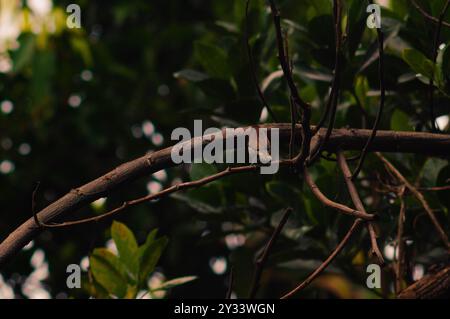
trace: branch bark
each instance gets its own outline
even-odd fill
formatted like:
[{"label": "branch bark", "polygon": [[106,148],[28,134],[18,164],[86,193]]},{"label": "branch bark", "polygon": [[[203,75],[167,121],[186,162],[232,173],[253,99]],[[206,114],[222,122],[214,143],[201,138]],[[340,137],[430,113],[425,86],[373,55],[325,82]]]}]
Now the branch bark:
[{"label": "branch bark", "polygon": [[447,235],[437,219],[432,209],[429,205],[423,194],[403,176],[400,172],[392,163],[379,153],[377,151],[376,155],[384,164],[387,169],[401,182],[405,185],[405,186],[421,204],[428,215],[440,238],[444,244],[446,248],[450,251],[450,242]]},{"label": "branch bark", "polygon": [[[68,218],[78,209],[89,204],[99,198],[104,197],[123,185],[127,185],[140,177],[155,173],[160,170],[176,166],[171,159],[172,146],[159,151],[146,155],[123,164],[100,177],[84,185],[74,189],[39,212],[36,217],[43,223],[47,223],[61,217]],[[426,133],[406,132],[378,131],[369,151],[416,153],[431,155],[450,156],[450,136]],[[31,217],[7,236],[0,245],[0,267],[21,250],[25,245],[40,233],[33,217]],[[338,149],[347,150],[362,150],[372,130],[348,129],[334,129],[324,150],[332,152]],[[260,128],[279,129],[280,135],[280,143],[289,143],[291,128],[291,123],[283,123],[279,124],[269,124],[257,126]],[[205,136],[203,140],[196,138],[191,147],[195,148],[209,143],[212,139]],[[327,131],[322,128],[315,137],[323,138]],[[296,135],[301,132],[301,125],[296,125]]]},{"label": "branch bark", "polygon": [[443,269],[436,273],[427,275],[412,285],[403,290],[398,296],[399,299],[431,299],[448,297],[450,289],[450,265],[448,265]]},{"label": "branch bark", "polygon": [[[360,211],[366,213],[364,205],[360,197],[357,189],[355,185],[352,180],[352,175],[349,168],[345,157],[342,152],[338,152],[337,155],[338,159],[338,163],[344,176],[348,191],[353,202],[356,208]],[[374,221],[369,221],[366,225],[370,237],[372,249],[372,253],[376,255],[378,259],[380,265],[384,265],[384,259],[378,245],[377,240],[377,236],[374,225]]]}]

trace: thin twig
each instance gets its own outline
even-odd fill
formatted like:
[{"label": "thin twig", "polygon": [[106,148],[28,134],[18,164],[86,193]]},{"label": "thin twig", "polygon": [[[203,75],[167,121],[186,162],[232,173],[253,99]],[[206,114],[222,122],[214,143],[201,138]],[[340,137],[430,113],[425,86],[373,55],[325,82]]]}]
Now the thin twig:
[{"label": "thin twig", "polygon": [[335,49],[335,67],[332,85],[326,109],[320,121],[315,130],[313,136],[317,133],[323,125],[328,117],[329,113],[331,112],[328,126],[325,137],[321,140],[320,145],[316,152],[312,155],[310,157],[308,161],[309,164],[313,163],[321,154],[325,146],[328,142],[334,127],[339,97],[341,70],[341,59],[342,33],[342,6],[340,0],[333,0],[334,8],[335,37],[336,48]]},{"label": "thin twig", "polygon": [[[297,106],[296,106],[291,94],[289,101],[290,99],[290,109],[291,129],[291,133],[289,147],[289,158],[292,159],[293,157],[294,148],[295,142],[295,126],[297,122],[297,115],[296,110]],[[289,69],[292,74],[293,70],[293,64],[289,56],[289,50],[288,35],[286,31],[285,34],[284,40],[285,44],[285,49],[286,59],[288,60],[289,68]]]},{"label": "thin twig", "polygon": [[294,148],[295,144],[295,135],[296,115],[296,111],[295,109],[296,107],[294,103],[292,98],[290,98],[290,102],[291,122],[291,129],[289,147],[289,158],[292,159],[293,157]]},{"label": "thin twig", "polygon": [[450,190],[450,185],[446,186],[436,187],[421,187],[417,189],[420,191],[445,191]]},{"label": "thin twig", "polygon": [[249,11],[250,0],[247,0],[246,4],[245,17],[246,21],[245,32],[245,39],[250,68],[251,69],[252,79],[257,92],[260,99],[263,105],[267,110],[270,115],[275,122],[278,122],[277,118],[271,107],[270,107],[260,86],[257,77],[256,73],[253,53],[249,41],[249,19],[248,15]]},{"label": "thin twig", "polygon": [[287,60],[284,48],[284,42],[282,33],[280,12],[277,8],[274,0],[269,0],[275,28],[276,34],[278,52],[278,56],[283,73],[288,85],[294,105],[302,109],[302,115],[301,119],[302,127],[302,144],[300,154],[296,158],[296,165],[298,166],[303,165],[305,159],[309,156],[311,136],[310,120],[311,116],[311,106],[303,100],[300,96],[292,74],[288,60]]},{"label": "thin twig", "polygon": [[397,261],[395,270],[396,280],[395,289],[396,287],[396,294],[398,295],[402,289],[403,276],[403,272],[404,266],[403,268],[404,258],[404,242],[403,238],[405,217],[406,211],[406,206],[404,198],[404,193],[405,187],[403,186],[399,194],[400,204],[400,210],[398,219],[397,242]]},{"label": "thin twig", "polygon": [[[355,206],[359,211],[366,212],[355,185],[352,179],[352,175],[349,168],[346,160],[342,152],[337,152],[338,163],[340,168],[342,172],[351,198]],[[366,226],[368,230],[371,242],[372,253],[376,255],[380,264],[383,265],[384,263],[384,259],[378,245],[377,240],[377,235],[372,221],[369,221]]]},{"label": "thin twig", "polygon": [[[381,95],[380,96],[380,102],[376,118],[372,129],[372,133],[365,146],[361,153],[361,156],[357,166],[352,176],[353,181],[359,174],[362,168],[370,147],[374,140],[376,136],[379,125],[380,124],[384,108],[386,91],[385,83],[384,78],[384,34],[381,29],[382,28],[377,28],[377,34],[379,50],[379,79]],[[370,1],[371,4],[374,1]]]},{"label": "thin twig", "polygon": [[228,288],[225,299],[231,299],[232,292],[234,281],[234,267],[231,267],[229,277],[228,284]]},{"label": "thin twig", "polygon": [[281,299],[287,299],[293,296],[293,295],[307,287],[316,277],[322,273],[335,258],[346,245],[358,226],[362,223],[362,219],[356,219],[350,229],[338,245],[324,262],[313,272],[299,285],[295,288],[281,297]]},{"label": "thin twig", "polygon": [[397,169],[394,165],[381,154],[377,152],[376,154],[379,159],[383,162],[387,170],[391,171],[395,175],[399,181],[403,183],[407,188],[422,205],[432,222],[439,236],[447,249],[450,249],[450,244],[447,236],[436,217],[433,211],[426,200],[423,194],[404,177]]},{"label": "thin twig", "polygon": [[[441,13],[440,13],[436,29],[434,37],[434,41],[432,55],[432,59],[434,65],[437,61],[438,52],[443,20],[450,5],[450,0],[447,0],[443,8]],[[433,69],[429,83],[429,92],[430,112],[431,122],[433,131],[438,131],[438,128],[436,124],[434,110],[434,71]]]},{"label": "thin twig", "polygon": [[[437,24],[439,23],[439,19],[436,18],[425,11],[415,0],[411,0],[411,1],[413,5],[424,17],[433,22]],[[442,25],[450,28],[450,23],[444,22],[443,20]]]},{"label": "thin twig", "polygon": [[340,73],[340,57],[339,59],[341,40],[341,22],[340,9],[337,8],[340,7],[340,2],[335,0],[334,0],[333,9],[333,13],[335,25],[335,40],[336,44],[335,59],[335,63],[334,74],[332,82],[331,88],[326,107],[325,111],[322,116],[317,125],[316,129],[314,130],[314,134],[323,127],[328,117],[330,111],[335,101],[334,97],[339,90],[338,80]]},{"label": "thin twig", "polygon": [[195,187],[199,187],[224,177],[232,174],[256,170],[259,167],[255,165],[250,165],[252,166],[229,167],[223,171],[213,175],[195,181],[180,183],[172,186],[162,191],[155,194],[150,194],[146,196],[136,199],[124,202],[122,205],[104,214],[80,220],[65,222],[57,224],[44,224],[37,219],[37,215],[34,215],[38,225],[41,227],[52,228],[57,228],[66,227],[83,224],[91,222],[97,222],[106,218],[108,218],[122,211],[126,208],[150,201],[158,199],[162,197],[176,192],[182,190]]},{"label": "thin twig", "polygon": [[333,201],[329,199],[321,192],[319,188],[314,182],[307,168],[305,166],[304,171],[304,177],[306,182],[308,186],[316,197],[319,200],[326,206],[345,214],[366,220],[372,220],[375,216],[370,214],[353,209],[349,207]]},{"label": "thin twig", "polygon": [[254,298],[258,290],[260,285],[260,281],[263,270],[271,249],[275,243],[281,232],[289,217],[292,212],[292,208],[288,207],[285,211],[283,216],[278,225],[274,231],[270,239],[266,245],[261,255],[257,258],[255,265],[255,269],[251,289],[250,288],[249,298],[252,299]]},{"label": "thin twig", "polygon": [[37,216],[36,203],[36,195],[38,191],[40,184],[40,182],[37,182],[35,188],[32,193],[32,201],[31,201],[33,217],[35,222],[37,226],[41,228],[42,226],[42,225]]}]

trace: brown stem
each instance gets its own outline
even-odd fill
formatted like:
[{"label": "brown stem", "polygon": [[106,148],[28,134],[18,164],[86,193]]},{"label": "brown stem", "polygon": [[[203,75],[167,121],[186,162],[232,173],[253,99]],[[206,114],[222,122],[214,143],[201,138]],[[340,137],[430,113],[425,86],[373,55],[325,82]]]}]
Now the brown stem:
[{"label": "brown stem", "polygon": [[362,221],[361,219],[356,219],[350,229],[338,245],[324,262],[315,270],[300,284],[295,288],[281,297],[281,299],[287,299],[293,296],[293,295],[307,287],[316,277],[322,273],[335,258],[346,245],[350,238]]},{"label": "brown stem", "polygon": [[418,190],[423,191],[445,191],[450,190],[450,184],[449,186],[433,187],[422,187],[418,188]]},{"label": "brown stem", "polygon": [[230,167],[223,171],[213,175],[195,181],[180,183],[172,186],[162,191],[155,194],[150,194],[146,196],[136,199],[124,202],[122,205],[112,210],[101,215],[76,221],[72,221],[55,224],[45,224],[39,221],[37,216],[34,215],[36,223],[39,227],[52,228],[60,228],[78,225],[93,222],[98,222],[104,219],[109,218],[129,207],[135,206],[142,203],[152,201],[176,192],[186,189],[203,186],[204,185],[222,178],[229,175],[256,170],[259,166],[243,166],[239,167]]},{"label": "brown stem", "polygon": [[269,105],[261,88],[258,82],[256,73],[253,53],[249,41],[249,31],[248,14],[249,10],[250,0],[247,0],[246,4],[245,15],[246,24],[245,31],[245,38],[250,68],[253,82],[259,97],[263,105],[268,111],[273,120],[276,122],[278,121],[276,116],[272,109]]},{"label": "brown stem", "polygon": [[32,208],[33,217],[35,221],[36,224],[40,227],[42,227],[42,225],[39,220],[37,216],[36,203],[36,195],[38,191],[40,184],[40,182],[37,182],[36,186],[32,193],[32,202],[31,200],[32,205],[31,210]]},{"label": "brown stem", "polygon": [[302,127],[302,144],[300,152],[300,156],[296,157],[296,165],[298,166],[303,165],[304,162],[309,155],[310,149],[310,143],[312,134],[310,126],[311,110],[311,106],[300,97],[299,92],[292,75],[291,69],[284,50],[284,43],[281,25],[281,20],[280,13],[276,5],[274,0],[269,0],[274,23],[277,42],[278,56],[283,73],[289,88],[292,100],[295,106],[301,108],[303,112],[301,119]]},{"label": "brown stem", "polygon": [[250,289],[249,298],[252,299],[254,298],[259,288],[261,276],[271,249],[275,243],[281,232],[289,217],[292,212],[292,208],[288,207],[285,211],[283,216],[278,225],[274,231],[270,239],[266,245],[261,255],[256,261],[254,274],[251,288]]},{"label": "brown stem", "polygon": [[329,123],[325,137],[321,140],[320,145],[316,152],[310,156],[309,163],[310,164],[316,160],[321,154],[331,135],[334,126],[338,103],[339,99],[339,95],[341,71],[341,57],[342,33],[341,35],[342,8],[340,0],[333,0],[334,8],[335,32],[335,41],[336,45],[335,52],[335,64],[334,75],[330,95],[325,112],[316,129],[314,134],[322,127],[331,110],[331,113]]},{"label": "brown stem", "polygon": [[439,236],[447,249],[450,249],[450,244],[447,236],[445,232],[442,228],[435,215],[422,193],[414,186],[396,169],[394,165],[378,152],[376,154],[378,158],[382,161],[387,169],[392,172],[392,174],[396,176],[399,181],[405,185],[407,189],[411,192],[422,205],[428,215],[434,226]]},{"label": "brown stem", "polygon": [[228,282],[228,288],[225,299],[231,299],[232,292],[234,281],[234,267],[231,267]]},{"label": "brown stem", "polygon": [[307,168],[305,166],[304,171],[304,177],[306,182],[308,186],[316,197],[319,200],[326,206],[345,214],[366,220],[372,220],[375,216],[370,214],[353,209],[349,208],[349,207],[333,201],[328,198],[322,193],[318,187],[314,182]]},{"label": "brown stem", "polygon": [[[339,151],[337,154],[338,162],[340,168],[342,172],[351,198],[357,210],[367,213],[357,191],[356,187],[352,180],[352,175],[349,168],[346,160],[342,152]],[[377,235],[372,221],[369,221],[366,226],[368,230],[370,237],[371,242],[372,252],[377,256],[379,264],[384,265],[384,259],[380,250],[378,246],[377,239]]]},{"label": "brown stem", "polygon": [[[379,125],[380,124],[384,108],[386,91],[384,77],[384,35],[380,28],[377,28],[377,32],[379,51],[379,71],[380,90],[381,94],[380,98],[380,102],[376,118],[373,126],[372,133],[365,146],[361,154],[359,161],[355,170],[352,176],[353,181],[359,174],[363,166],[364,162],[372,143],[376,136]],[[369,1],[372,3],[374,1]]]},{"label": "brown stem", "polygon": [[[439,23],[439,19],[438,19],[431,15],[422,8],[415,0],[411,0],[411,1],[414,6],[424,17],[433,22],[437,24]],[[443,20],[442,25],[450,28],[450,23],[444,22]]]},{"label": "brown stem", "polygon": [[397,296],[402,289],[404,262],[404,239],[403,241],[404,226],[406,210],[406,206],[404,198],[404,186],[399,194],[400,204],[400,210],[398,219],[397,242],[398,251],[397,255],[396,272],[395,270],[396,279],[395,283],[396,291]]}]

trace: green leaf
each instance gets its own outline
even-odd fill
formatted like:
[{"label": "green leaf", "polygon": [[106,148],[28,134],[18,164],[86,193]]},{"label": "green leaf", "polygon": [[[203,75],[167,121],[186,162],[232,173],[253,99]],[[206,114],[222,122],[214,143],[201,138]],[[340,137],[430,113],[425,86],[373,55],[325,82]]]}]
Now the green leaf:
[{"label": "green leaf", "polygon": [[155,240],[158,230],[159,229],[155,229],[151,231],[148,235],[145,244],[138,248],[141,249],[149,245]]},{"label": "green leaf", "polygon": [[195,280],[199,277],[196,276],[185,276],[187,277],[182,277],[170,280],[163,283],[158,287],[151,289],[151,291],[152,293],[157,291],[166,290],[182,285]]},{"label": "green leaf", "polygon": [[168,242],[168,240],[166,237],[162,237],[153,241],[148,245],[144,245],[140,251],[140,268],[139,281],[140,285],[143,285],[148,277],[154,270],[160,257]]},{"label": "green leaf", "polygon": [[138,245],[134,235],[130,229],[125,225],[119,222],[114,221],[111,228],[111,235],[115,243],[119,253],[119,257],[121,262],[126,266],[136,280],[138,274],[139,266],[137,253]]},{"label": "green leaf", "polygon": [[19,39],[20,46],[18,50],[12,53],[13,65],[12,72],[16,73],[20,71],[32,61],[33,55],[35,51],[35,41],[36,39],[34,35],[30,34],[23,34]]},{"label": "green leaf", "polygon": [[210,77],[206,74],[195,70],[189,69],[185,69],[178,72],[174,73],[174,77],[178,79],[184,79],[193,82],[200,82],[205,80],[209,78]]},{"label": "green leaf", "polygon": [[423,186],[433,187],[439,185],[438,182],[438,177],[442,169],[443,169],[448,165],[448,161],[442,159],[436,158],[428,158],[425,162],[422,168],[420,173],[423,177],[421,184]]},{"label": "green leaf", "polygon": [[216,78],[223,79],[229,79],[231,75],[230,70],[228,63],[227,55],[224,50],[223,50],[216,45],[212,45],[208,43],[202,42],[197,41],[194,45],[194,53],[197,60],[204,68],[209,75]]},{"label": "green leaf", "polygon": [[96,281],[95,278],[89,279],[91,278],[87,275],[83,275],[81,279],[81,286],[82,290],[86,292],[88,295],[93,297],[96,299],[106,299],[110,298],[110,295],[107,290]]},{"label": "green leaf", "polygon": [[435,73],[435,68],[434,63],[430,60],[422,53],[414,49],[404,49],[402,56],[406,63],[411,67],[413,71],[427,77],[431,79]]},{"label": "green leaf", "polygon": [[368,106],[368,101],[367,94],[369,90],[369,83],[367,78],[363,76],[359,76],[356,78],[355,89],[355,93],[357,97],[359,102],[363,108],[367,110],[369,105]]},{"label": "green leaf", "polygon": [[117,256],[116,256],[110,251],[105,248],[96,248],[93,252],[89,259],[90,263],[90,268],[95,279],[99,284],[107,290],[110,294],[120,298],[124,297],[127,291],[126,271],[124,267]]},{"label": "green leaf", "polygon": [[205,177],[213,175],[217,173],[217,170],[215,166],[211,164],[203,163],[196,163],[191,166],[190,175],[190,177],[192,181],[199,180]]},{"label": "green leaf", "polygon": [[395,131],[412,131],[414,127],[410,124],[410,120],[409,116],[405,113],[399,110],[395,110],[392,116],[391,117],[391,129]]},{"label": "green leaf", "polygon": [[136,299],[136,298],[138,291],[138,287],[134,285],[132,286],[128,286],[127,289],[126,293],[124,297],[124,299]]}]

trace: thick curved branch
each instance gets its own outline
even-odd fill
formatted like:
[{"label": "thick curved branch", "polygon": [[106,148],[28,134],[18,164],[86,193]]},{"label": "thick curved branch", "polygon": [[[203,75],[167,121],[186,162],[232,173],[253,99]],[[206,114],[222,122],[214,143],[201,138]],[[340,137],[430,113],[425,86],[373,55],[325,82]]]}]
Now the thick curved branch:
[{"label": "thick curved branch", "polygon": [[446,295],[448,299],[450,288],[450,265],[447,265],[445,268],[436,273],[427,275],[412,285],[403,290],[398,296],[398,298],[403,299],[427,299],[444,298]]},{"label": "thick curved branch", "polygon": [[[138,178],[175,166],[171,158],[172,146],[141,157],[123,164],[102,176],[80,187],[74,189],[39,212],[37,216],[42,223],[49,223],[60,217],[68,218],[77,210],[100,198],[108,195],[121,186],[129,184]],[[371,146],[370,151],[395,152],[450,156],[450,137],[443,135],[426,133],[379,131]],[[31,217],[9,234],[0,245],[0,266],[4,265],[9,259],[15,255],[28,243],[39,234],[39,230],[36,226],[35,219]],[[362,150],[371,132],[370,130],[348,129],[335,129],[332,134],[325,150],[333,152],[338,149],[347,150]],[[256,128],[279,129],[280,135],[280,143],[289,143],[291,123],[271,124],[258,126]],[[207,144],[211,139],[205,138],[203,139],[196,139],[191,148],[198,147],[202,144]],[[325,130],[321,129],[316,137],[322,138],[325,134]],[[296,135],[301,131],[301,125],[296,125]]]}]

